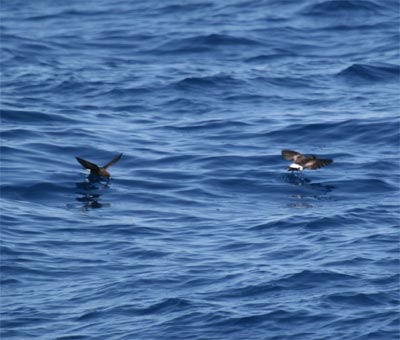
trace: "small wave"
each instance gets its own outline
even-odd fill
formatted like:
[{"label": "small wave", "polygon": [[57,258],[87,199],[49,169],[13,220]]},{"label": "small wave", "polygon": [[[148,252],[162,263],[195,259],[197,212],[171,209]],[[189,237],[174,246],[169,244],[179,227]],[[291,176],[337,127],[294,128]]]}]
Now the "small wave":
[{"label": "small wave", "polygon": [[320,228],[327,229],[346,227],[352,225],[362,225],[366,222],[361,217],[357,217],[352,215],[333,215],[335,216],[327,217],[315,218],[310,221],[309,219],[301,216],[292,216],[289,218],[284,218],[279,220],[258,224],[249,229],[257,231],[266,229],[269,230],[276,228],[282,230],[289,228],[294,230],[297,228],[320,229]]},{"label": "small wave", "polygon": [[336,141],[343,139],[350,140],[367,145],[371,144],[375,146],[382,144],[385,145],[392,142],[393,137],[398,133],[398,124],[391,119],[349,119],[342,121],[336,121],[321,123],[304,124],[300,123],[289,125],[281,129],[268,132],[265,134],[273,139],[286,143],[288,139],[293,143],[297,142],[301,143],[305,140],[319,143],[322,135],[325,142],[330,141]]},{"label": "small wave", "polygon": [[187,13],[191,13],[193,11],[200,11],[200,10],[209,8],[213,7],[212,3],[205,2],[201,3],[182,3],[178,4],[166,5],[163,4],[162,7],[156,9],[162,14],[167,15],[171,14],[175,15],[179,12],[182,16],[183,15]]},{"label": "small wave", "polygon": [[162,259],[162,258],[167,256],[171,253],[166,252],[148,249],[141,247],[140,248],[136,246],[137,247],[132,247],[125,249],[119,253],[123,256],[127,258],[134,258],[138,260],[158,259]]},{"label": "small wave", "polygon": [[236,48],[240,48],[261,45],[258,41],[247,38],[233,36],[229,35],[219,34],[212,34],[204,36],[197,36],[188,38],[178,39],[173,40],[167,43],[162,45],[153,51],[156,53],[174,53],[185,54],[195,52],[206,52],[225,47]]},{"label": "small wave", "polygon": [[57,183],[49,182],[44,182],[40,183],[26,185],[3,185],[0,187],[3,195],[6,197],[13,199],[29,200],[38,201],[46,201],[50,202],[52,200],[57,201],[66,194],[64,192],[72,192],[71,188],[67,184],[63,185]]},{"label": "small wave", "polygon": [[200,87],[208,89],[208,88],[212,87],[215,89],[223,90],[227,86],[239,86],[245,83],[236,79],[230,76],[222,74],[217,74],[217,75],[201,77],[188,77],[183,79],[179,81],[175,84],[178,89],[196,87]]},{"label": "small wave", "polygon": [[290,286],[294,286],[298,287],[303,286],[312,287],[318,285],[330,285],[334,282],[340,282],[355,281],[356,277],[346,274],[339,273],[331,271],[319,271],[303,270],[303,271],[287,275],[284,279],[279,279],[275,282],[277,285]]},{"label": "small wave", "polygon": [[21,52],[29,53],[30,59],[34,55],[40,56],[42,54],[48,55],[48,54],[56,52],[56,49],[48,43],[44,41],[37,40],[19,36],[14,34],[2,34],[2,42],[9,44],[18,44],[18,51],[20,52],[18,55],[22,56]]},{"label": "small wave", "polygon": [[73,123],[74,121],[73,119],[65,117],[65,116],[59,113],[57,114],[53,114],[46,112],[19,110],[6,109],[1,111],[1,120],[6,121],[9,123],[20,123],[24,124],[25,123],[34,124],[57,123]]},{"label": "small wave", "polygon": [[294,88],[300,88],[302,89],[310,86],[310,82],[309,79],[304,78],[282,77],[261,77],[256,79],[257,82],[265,83],[269,83],[269,84],[281,87]]},{"label": "small wave", "polygon": [[375,15],[379,14],[383,7],[375,2],[368,0],[359,1],[357,0],[329,0],[310,5],[303,10],[303,14],[309,15],[326,16],[333,16],[337,17],[339,12],[350,13],[355,13],[353,12],[363,13],[366,15]]},{"label": "small wave", "polygon": [[[130,237],[132,235],[140,237],[146,237],[150,236],[157,237],[166,233],[165,229],[154,226],[150,227],[132,224],[112,223],[114,224],[103,224],[98,226],[95,233],[102,234],[109,234],[111,230],[113,234],[117,235],[121,235],[122,238]],[[77,231],[75,227],[71,228],[57,228],[56,232],[63,234],[72,231],[76,233],[80,233],[84,234],[89,233],[93,227],[87,228],[80,226]],[[136,216],[145,215],[149,219],[154,212],[146,210],[135,210]]]},{"label": "small wave", "polygon": [[113,316],[117,315],[126,316],[137,316],[150,314],[155,313],[171,313],[175,311],[179,311],[183,308],[188,308],[191,304],[188,300],[177,298],[169,298],[159,302],[141,308],[136,305],[122,305],[109,308],[101,308],[91,311],[86,312],[77,318],[77,321],[102,319],[106,316]]},{"label": "small wave", "polygon": [[33,129],[17,128],[12,128],[2,131],[2,138],[5,140],[10,140],[14,139],[23,140],[27,139],[31,140],[33,139],[40,138],[42,135],[38,132],[31,130]]},{"label": "small wave", "polygon": [[141,314],[162,313],[170,313],[174,311],[180,311],[181,309],[185,309],[191,306],[192,305],[190,301],[184,299],[178,298],[169,298],[145,308],[140,311]]},{"label": "small wave", "polygon": [[256,63],[264,64],[265,62],[269,62],[278,59],[278,60],[282,60],[282,58],[296,57],[299,55],[294,50],[277,48],[272,50],[269,54],[262,54],[248,58],[245,61],[249,63],[253,63],[258,64]]},{"label": "small wave", "polygon": [[234,128],[238,129],[243,128],[247,126],[251,126],[251,124],[242,121],[228,120],[213,119],[209,120],[200,121],[195,123],[191,122],[190,124],[180,125],[168,125],[163,128],[170,130],[183,131],[208,131],[221,130],[225,131]]},{"label": "small wave", "polygon": [[395,305],[396,303],[385,293],[364,293],[346,292],[341,293],[337,293],[329,295],[325,299],[330,302],[337,304],[343,305],[358,306],[363,306],[367,307],[374,306],[378,307],[379,306],[383,306],[392,304]]},{"label": "small wave", "polygon": [[383,179],[359,179],[355,180],[343,180],[335,182],[336,186],[337,186],[341,193],[345,193],[348,195],[354,195],[358,196],[363,193],[367,193],[370,194],[374,193],[391,192],[395,192],[399,189],[397,187],[388,183]]},{"label": "small wave", "polygon": [[101,94],[110,98],[117,98],[121,101],[121,98],[131,98],[134,96],[145,95],[151,93],[155,90],[155,88],[144,86],[142,87],[138,86],[126,88],[123,88],[116,86]]},{"label": "small wave", "polygon": [[396,65],[388,64],[354,64],[349,67],[339,72],[337,75],[342,78],[351,81],[363,81],[372,82],[385,81],[400,80],[400,66]]},{"label": "small wave", "polygon": [[248,229],[255,231],[269,230],[275,228],[279,230],[282,230],[288,228],[292,229],[293,228],[304,227],[306,223],[305,219],[304,221],[300,216],[291,216],[290,218],[286,218],[268,222],[264,223],[260,223],[252,226]]}]

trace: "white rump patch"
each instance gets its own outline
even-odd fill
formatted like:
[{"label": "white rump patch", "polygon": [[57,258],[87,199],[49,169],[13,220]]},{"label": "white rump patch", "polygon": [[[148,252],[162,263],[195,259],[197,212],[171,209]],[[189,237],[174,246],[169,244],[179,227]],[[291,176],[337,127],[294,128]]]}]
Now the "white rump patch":
[{"label": "white rump patch", "polygon": [[301,171],[303,171],[304,168],[300,165],[295,163],[294,163],[290,165],[289,168]]}]

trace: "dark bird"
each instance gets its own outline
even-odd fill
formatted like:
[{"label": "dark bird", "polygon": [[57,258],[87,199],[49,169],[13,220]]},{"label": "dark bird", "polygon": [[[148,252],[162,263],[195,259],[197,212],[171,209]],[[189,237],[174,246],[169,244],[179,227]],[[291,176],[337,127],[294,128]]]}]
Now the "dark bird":
[{"label": "dark bird", "polygon": [[315,157],[317,156],[311,155],[304,155],[299,153],[295,151],[284,149],[282,152],[282,157],[287,160],[295,162],[288,167],[288,171],[303,171],[306,167],[306,169],[315,170],[330,164],[334,161],[330,159],[319,159]]},{"label": "dark bird", "polygon": [[110,166],[114,164],[119,161],[122,156],[122,153],[121,153],[108,163],[102,167],[100,167],[95,164],[85,160],[78,157],[76,157],[77,161],[86,169],[90,170],[90,175],[102,177],[104,177],[108,179],[110,178],[110,174],[109,173],[106,169]]}]

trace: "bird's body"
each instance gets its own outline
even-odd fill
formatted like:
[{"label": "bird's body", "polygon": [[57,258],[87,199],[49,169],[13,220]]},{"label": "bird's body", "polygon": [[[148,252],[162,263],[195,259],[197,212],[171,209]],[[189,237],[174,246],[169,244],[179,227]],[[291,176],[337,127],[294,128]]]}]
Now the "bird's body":
[{"label": "bird's body", "polygon": [[290,171],[302,171],[305,169],[315,170],[328,165],[334,161],[330,159],[319,159],[313,155],[304,155],[295,151],[284,149],[282,152],[282,157],[287,160],[295,162],[289,166],[288,169]]},{"label": "bird's body", "polygon": [[103,177],[107,178],[107,179],[111,178],[109,173],[106,169],[110,166],[116,163],[122,157],[122,153],[121,153],[108,163],[102,167],[100,167],[95,164],[78,157],[76,157],[77,161],[86,169],[90,170],[90,175],[94,176]]}]

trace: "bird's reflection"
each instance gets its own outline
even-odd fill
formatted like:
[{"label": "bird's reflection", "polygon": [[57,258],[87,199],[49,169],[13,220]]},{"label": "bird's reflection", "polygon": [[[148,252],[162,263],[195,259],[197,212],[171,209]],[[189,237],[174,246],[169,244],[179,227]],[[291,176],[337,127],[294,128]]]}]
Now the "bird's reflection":
[{"label": "bird's reflection", "polygon": [[308,180],[310,179],[305,178],[302,172],[291,172],[284,175],[283,176],[283,180],[288,183],[293,185],[300,186],[304,186],[312,181]]},{"label": "bird's reflection", "polygon": [[304,177],[303,173],[291,173],[283,175],[283,180],[287,183],[292,185],[298,187],[299,190],[297,190],[290,195],[289,196],[290,201],[288,204],[289,207],[300,208],[310,208],[314,206],[309,202],[315,200],[322,201],[331,200],[329,194],[336,187],[328,184],[316,183],[312,183],[310,179]]},{"label": "bird's reflection", "polygon": [[96,176],[90,175],[82,182],[77,182],[76,186],[78,190],[75,192],[79,195],[75,199],[82,204],[82,209],[87,210],[92,209],[96,209],[104,207],[109,207],[111,203],[100,202],[101,196],[103,195],[102,190],[107,190],[109,187],[109,181],[105,181]]}]

